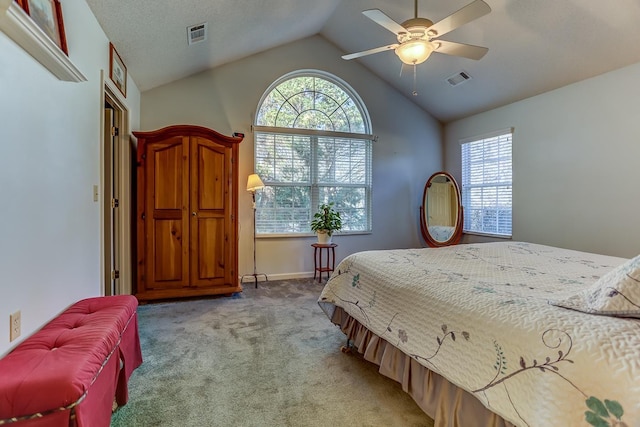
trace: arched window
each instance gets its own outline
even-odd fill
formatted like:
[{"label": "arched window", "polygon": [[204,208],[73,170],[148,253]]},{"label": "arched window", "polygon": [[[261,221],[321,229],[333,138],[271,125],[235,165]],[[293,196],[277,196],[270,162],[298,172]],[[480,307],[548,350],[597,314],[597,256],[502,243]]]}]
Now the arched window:
[{"label": "arched window", "polygon": [[255,169],[265,184],[265,188],[256,194],[256,233],[261,234],[311,234],[310,223],[320,204],[333,201],[342,218],[342,233],[371,231],[371,162],[372,140],[370,120],[363,102],[348,85],[334,76],[320,71],[303,70],[287,74],[276,81],[266,91],[259,103],[254,126],[255,148]]}]

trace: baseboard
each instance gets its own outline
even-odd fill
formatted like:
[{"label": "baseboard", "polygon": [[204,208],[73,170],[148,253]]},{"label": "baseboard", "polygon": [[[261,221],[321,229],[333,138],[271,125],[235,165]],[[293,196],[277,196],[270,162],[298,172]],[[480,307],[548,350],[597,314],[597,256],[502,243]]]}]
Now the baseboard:
[{"label": "baseboard", "polygon": [[[272,274],[268,274],[268,280],[285,280],[290,279],[311,278],[314,276],[313,272],[298,272],[296,273],[288,273]],[[254,276],[250,275],[244,275],[245,279],[242,283],[246,284],[254,282]],[[258,274],[258,282],[265,282],[265,274]],[[239,277],[239,281],[241,281],[242,277]]]}]

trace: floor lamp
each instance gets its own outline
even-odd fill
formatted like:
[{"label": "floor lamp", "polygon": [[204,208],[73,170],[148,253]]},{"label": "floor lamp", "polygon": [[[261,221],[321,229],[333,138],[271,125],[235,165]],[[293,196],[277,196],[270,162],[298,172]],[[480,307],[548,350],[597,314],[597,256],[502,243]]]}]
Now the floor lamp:
[{"label": "floor lamp", "polygon": [[253,221],[253,264],[254,268],[253,270],[253,274],[246,274],[241,277],[241,282],[243,282],[246,276],[253,276],[255,283],[255,288],[259,287],[258,286],[258,276],[264,276],[266,281],[268,281],[267,275],[263,273],[257,273],[256,258],[256,207],[255,194],[256,190],[263,188],[264,184],[258,174],[252,174],[248,176],[247,187],[247,191],[252,193]]}]

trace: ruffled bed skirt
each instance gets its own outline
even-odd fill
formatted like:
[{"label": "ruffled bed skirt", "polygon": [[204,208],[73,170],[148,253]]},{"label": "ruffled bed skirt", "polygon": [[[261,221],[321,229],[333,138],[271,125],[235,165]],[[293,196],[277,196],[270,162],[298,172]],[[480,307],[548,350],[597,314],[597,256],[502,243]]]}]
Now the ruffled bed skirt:
[{"label": "ruffled bed skirt", "polygon": [[402,384],[403,390],[409,394],[427,415],[434,419],[434,427],[515,427],[514,425],[489,410],[473,395],[451,383],[443,377],[423,366],[386,341],[370,331],[347,313],[340,307],[335,306],[331,321],[340,327],[343,332],[365,359],[378,365],[380,373]]}]

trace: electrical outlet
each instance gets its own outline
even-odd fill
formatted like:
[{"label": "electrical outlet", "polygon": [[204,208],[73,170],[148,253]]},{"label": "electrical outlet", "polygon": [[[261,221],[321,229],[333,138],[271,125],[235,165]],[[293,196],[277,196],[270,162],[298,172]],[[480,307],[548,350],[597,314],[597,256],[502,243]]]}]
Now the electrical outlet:
[{"label": "electrical outlet", "polygon": [[12,341],[19,337],[21,333],[21,312],[20,310],[10,315],[10,341]]}]

